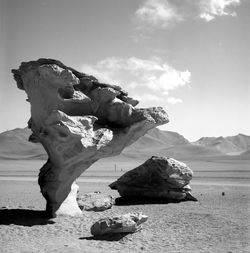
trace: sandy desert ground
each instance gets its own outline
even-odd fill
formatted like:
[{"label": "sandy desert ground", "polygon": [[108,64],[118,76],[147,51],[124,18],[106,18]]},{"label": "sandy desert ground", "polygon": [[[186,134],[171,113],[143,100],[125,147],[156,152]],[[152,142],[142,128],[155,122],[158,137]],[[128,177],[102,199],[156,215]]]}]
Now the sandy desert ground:
[{"label": "sandy desert ground", "polygon": [[[62,252],[66,253],[85,252],[229,252],[250,252],[250,175],[249,161],[227,161],[223,160],[211,161],[191,161],[187,162],[194,171],[196,176],[191,182],[193,193],[199,202],[189,202],[161,204],[145,203],[130,203],[114,206],[109,210],[102,212],[84,212],[82,217],[78,218],[68,217],[58,217],[54,219],[47,220],[44,216],[45,201],[39,191],[35,176],[43,161],[5,161],[0,162],[0,252],[20,252],[25,253]],[[119,197],[118,193],[109,189],[108,184],[127,170],[141,163],[141,161],[113,161],[107,160],[101,161],[87,171],[78,181],[81,193],[99,191]],[[118,215],[138,211],[149,216],[141,231],[134,234],[112,236],[94,239],[90,233],[90,226],[97,220],[102,217]]]}]

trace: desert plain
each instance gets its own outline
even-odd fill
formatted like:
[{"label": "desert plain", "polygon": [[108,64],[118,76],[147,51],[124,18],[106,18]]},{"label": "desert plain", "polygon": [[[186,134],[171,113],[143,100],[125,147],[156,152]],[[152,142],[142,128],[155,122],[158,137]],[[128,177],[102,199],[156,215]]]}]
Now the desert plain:
[{"label": "desert plain", "polygon": [[[37,173],[45,160],[0,160],[0,252],[40,253],[59,252],[71,253],[82,252],[229,252],[250,252],[250,171],[248,159],[239,159],[235,156],[217,157],[183,160],[194,172],[194,176],[191,181],[192,193],[198,200],[197,202],[189,201],[177,203],[121,203],[104,212],[91,212],[83,211],[82,217],[72,217],[60,216],[53,219],[47,219],[44,215],[46,200],[42,197],[37,181]],[[139,159],[132,159],[120,156],[114,158],[104,159],[99,161],[86,171],[82,175],[77,181],[81,193],[86,193],[98,191],[112,195],[119,199],[119,194],[107,186],[125,172],[144,162]],[[107,236],[100,238],[93,237],[90,232],[91,225],[100,218],[128,213],[129,212],[141,212],[150,217],[143,225],[143,229],[136,233],[130,234]]]}]

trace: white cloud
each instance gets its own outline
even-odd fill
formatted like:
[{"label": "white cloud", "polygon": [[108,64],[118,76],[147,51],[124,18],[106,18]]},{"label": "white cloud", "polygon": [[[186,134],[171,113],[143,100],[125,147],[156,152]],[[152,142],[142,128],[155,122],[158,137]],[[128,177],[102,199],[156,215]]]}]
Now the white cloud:
[{"label": "white cloud", "polygon": [[183,102],[182,99],[173,97],[169,97],[167,100],[168,103],[172,104],[176,105],[174,104],[182,103]]},{"label": "white cloud", "polygon": [[240,0],[200,0],[200,8],[201,10],[200,17],[208,22],[212,20],[217,16],[226,16],[230,15],[230,16],[234,17],[237,15],[236,12],[231,11],[230,8],[230,7],[235,6],[240,4]]},{"label": "white cloud", "polygon": [[135,13],[135,17],[139,24],[139,26],[143,26],[146,27],[149,25],[150,27],[159,28],[166,28],[171,23],[175,21],[179,21],[183,18],[177,13],[176,8],[172,5],[166,0],[144,0],[143,3]]},{"label": "white cloud", "polygon": [[151,103],[151,101],[155,102],[158,101],[162,101],[162,98],[156,95],[149,94],[145,94],[141,95],[135,94],[137,95],[133,96],[134,98],[140,101],[147,100],[145,101],[150,101]]},{"label": "white cloud", "polygon": [[102,81],[110,83],[116,84],[126,85],[126,88],[133,89],[138,88],[142,88],[156,92],[162,92],[165,94],[174,89],[188,85],[190,82],[191,74],[188,70],[182,71],[177,70],[161,60],[160,58],[147,59],[143,59],[132,57],[126,59],[114,57],[110,57],[100,61],[94,65],[84,65],[81,67],[82,71],[95,76]]},{"label": "white cloud", "polygon": [[181,102],[180,98],[174,101],[171,97],[169,101],[167,99],[169,93],[178,88],[186,86],[190,83],[191,74],[188,70],[182,71],[176,69],[170,66],[167,62],[163,62],[160,58],[155,57],[150,59],[142,59],[135,57],[126,58],[110,57],[91,65],[82,65],[81,70],[86,73],[93,75],[99,79],[99,81],[106,82],[112,84],[116,84],[122,87],[130,93],[130,95],[142,102],[146,102],[148,106],[151,102],[164,104],[164,101],[174,104]]},{"label": "white cloud", "polygon": [[201,13],[200,16],[201,19],[204,19],[208,22],[214,19],[215,19],[215,17],[207,13]]},{"label": "white cloud", "polygon": [[178,22],[185,20],[193,19],[198,17],[203,20],[209,22],[213,20],[219,16],[229,16],[234,17],[238,15],[232,8],[240,4],[242,0],[142,0],[142,2],[138,9],[134,12],[133,19],[135,22],[135,26],[133,32],[131,36],[132,40],[137,43],[141,40],[151,39],[151,33],[155,31],[164,30],[171,27]]}]

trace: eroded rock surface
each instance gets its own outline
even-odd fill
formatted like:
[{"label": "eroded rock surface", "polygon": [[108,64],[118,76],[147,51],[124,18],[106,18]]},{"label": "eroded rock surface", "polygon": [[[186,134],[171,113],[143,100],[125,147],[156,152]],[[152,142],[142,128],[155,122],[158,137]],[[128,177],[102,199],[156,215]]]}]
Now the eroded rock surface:
[{"label": "eroded rock surface", "polygon": [[105,194],[103,194],[100,192],[94,192],[90,193],[77,195],[77,203],[81,210],[92,211],[97,211],[95,212],[102,211],[103,211],[111,208],[115,202],[115,198],[113,196]]},{"label": "eroded rock surface", "polygon": [[141,165],[127,172],[123,175],[116,181],[110,184],[111,189],[116,189],[121,196],[140,196],[152,198],[164,198],[178,200],[183,200],[187,198],[193,199],[190,193],[191,189],[189,183],[192,178],[193,172],[187,165],[172,158],[169,158],[153,156]]},{"label": "eroded rock surface", "polygon": [[[49,156],[47,163],[41,168],[39,176],[39,184],[43,195],[47,201],[46,209],[49,215],[54,216],[58,213],[70,215],[70,206],[74,204],[71,215],[75,215],[77,209],[76,194],[70,194],[73,182],[89,167],[100,158],[117,155],[127,146],[133,143],[150,129],[168,122],[168,116],[162,108],[156,107],[146,109],[134,108],[139,102],[131,98],[120,86],[100,83],[95,77],[81,73],[56,60],[50,59],[40,59],[36,61],[25,62],[16,70],[12,70],[18,87],[26,92],[31,106],[31,118],[28,124],[33,132],[31,140],[41,142]],[[68,208],[62,204],[67,197]],[[62,205],[64,210],[59,210]]]},{"label": "eroded rock surface", "polygon": [[91,234],[95,236],[118,233],[133,233],[138,231],[142,229],[142,225],[141,224],[148,220],[148,216],[144,215],[141,213],[129,213],[120,216],[103,218],[93,224],[91,228]]}]

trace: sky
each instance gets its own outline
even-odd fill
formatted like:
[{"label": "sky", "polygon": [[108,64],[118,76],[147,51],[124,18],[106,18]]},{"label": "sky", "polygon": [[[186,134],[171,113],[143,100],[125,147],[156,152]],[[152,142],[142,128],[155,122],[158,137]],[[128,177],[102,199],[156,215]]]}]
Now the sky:
[{"label": "sky", "polygon": [[178,132],[193,142],[203,136],[227,136],[242,133],[250,136],[250,0],[82,0],[0,0],[0,132],[19,127],[25,127],[30,116],[30,105],[25,101],[26,95],[24,91],[18,89],[11,73],[11,69],[18,68],[21,62],[43,58],[54,58],[80,71],[96,76],[99,80],[122,86],[131,96],[140,100],[138,107],[162,106],[169,115],[170,121],[160,129]]}]

